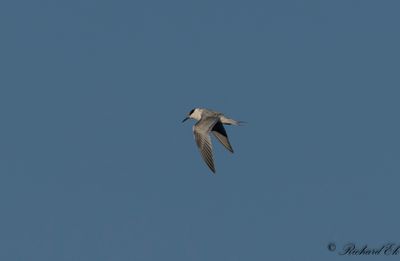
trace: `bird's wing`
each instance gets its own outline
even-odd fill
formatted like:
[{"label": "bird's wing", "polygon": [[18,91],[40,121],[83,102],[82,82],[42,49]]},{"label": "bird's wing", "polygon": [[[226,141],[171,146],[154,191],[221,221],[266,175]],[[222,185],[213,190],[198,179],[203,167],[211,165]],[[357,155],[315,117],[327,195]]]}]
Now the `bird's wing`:
[{"label": "bird's wing", "polygon": [[203,159],[214,174],[215,172],[215,168],[213,158],[212,146],[211,139],[209,133],[213,126],[218,122],[218,118],[216,117],[206,117],[208,118],[203,118],[193,126],[193,131],[196,143]]},{"label": "bird's wing", "polygon": [[211,130],[214,135],[221,143],[224,147],[232,153],[234,152],[232,147],[229,141],[228,136],[224,127],[220,120],[213,126],[213,128]]}]

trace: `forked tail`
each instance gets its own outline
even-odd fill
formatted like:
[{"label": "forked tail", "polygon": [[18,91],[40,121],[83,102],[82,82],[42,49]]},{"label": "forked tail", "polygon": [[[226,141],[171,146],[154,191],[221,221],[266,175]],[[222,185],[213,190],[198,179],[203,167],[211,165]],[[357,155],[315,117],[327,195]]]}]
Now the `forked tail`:
[{"label": "forked tail", "polygon": [[242,126],[248,122],[243,121],[239,121],[225,117],[223,117],[222,116],[221,121],[224,124],[231,125]]}]

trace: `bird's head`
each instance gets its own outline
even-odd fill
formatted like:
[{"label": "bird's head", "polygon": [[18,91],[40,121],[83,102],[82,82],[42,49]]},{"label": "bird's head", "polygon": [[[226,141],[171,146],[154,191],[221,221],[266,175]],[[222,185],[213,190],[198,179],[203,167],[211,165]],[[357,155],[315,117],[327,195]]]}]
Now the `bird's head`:
[{"label": "bird's head", "polygon": [[181,122],[184,122],[189,119],[191,119],[200,120],[201,116],[201,109],[197,108],[195,108],[191,110],[187,115],[187,117]]}]

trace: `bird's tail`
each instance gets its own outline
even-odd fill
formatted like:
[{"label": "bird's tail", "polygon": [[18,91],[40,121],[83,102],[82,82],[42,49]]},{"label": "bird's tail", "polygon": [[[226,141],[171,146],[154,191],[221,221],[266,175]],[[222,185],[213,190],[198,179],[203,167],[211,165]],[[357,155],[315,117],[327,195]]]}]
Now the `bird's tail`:
[{"label": "bird's tail", "polygon": [[247,124],[247,122],[243,121],[237,121],[238,125],[237,123],[238,126],[243,126]]},{"label": "bird's tail", "polygon": [[224,116],[221,119],[221,121],[223,124],[230,125],[242,126],[247,122],[242,121],[238,121]]}]

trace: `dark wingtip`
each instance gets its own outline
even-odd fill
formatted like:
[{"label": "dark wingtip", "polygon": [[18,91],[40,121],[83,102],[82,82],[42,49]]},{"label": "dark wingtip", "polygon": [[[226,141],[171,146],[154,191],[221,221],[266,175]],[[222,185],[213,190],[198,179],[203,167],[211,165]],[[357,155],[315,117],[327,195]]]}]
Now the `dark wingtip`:
[{"label": "dark wingtip", "polygon": [[216,172],[215,166],[212,166],[208,165],[208,166],[211,171],[213,175],[217,173]]},{"label": "dark wingtip", "polygon": [[208,166],[210,170],[211,170],[214,175],[216,172],[215,166]]}]

